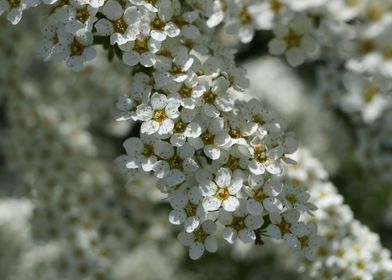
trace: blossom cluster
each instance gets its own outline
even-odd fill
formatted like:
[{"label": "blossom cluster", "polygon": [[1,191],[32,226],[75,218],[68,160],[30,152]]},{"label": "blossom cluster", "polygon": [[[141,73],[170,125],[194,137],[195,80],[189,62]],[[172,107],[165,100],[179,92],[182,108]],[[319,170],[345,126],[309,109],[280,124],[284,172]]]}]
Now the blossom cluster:
[{"label": "blossom cluster", "polygon": [[308,186],[311,196],[310,201],[318,206],[318,210],[314,212],[314,216],[308,216],[306,220],[313,221],[317,223],[319,229],[318,234],[320,238],[320,245],[317,251],[315,260],[310,262],[296,263],[300,268],[311,279],[388,279],[392,277],[392,263],[390,251],[382,247],[379,235],[373,232],[366,226],[354,218],[352,210],[345,204],[342,196],[338,193],[336,188],[328,179],[328,174],[320,162],[313,157],[309,151],[301,149],[293,156],[300,164],[300,168],[287,167],[287,177],[295,181],[300,185],[304,185]]}]

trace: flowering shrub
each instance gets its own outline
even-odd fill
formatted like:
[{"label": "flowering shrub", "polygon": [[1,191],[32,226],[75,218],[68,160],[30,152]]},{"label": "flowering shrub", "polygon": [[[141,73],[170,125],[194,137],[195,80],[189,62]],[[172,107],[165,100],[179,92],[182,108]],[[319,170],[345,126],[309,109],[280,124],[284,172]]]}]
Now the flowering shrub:
[{"label": "flowering shrub", "polygon": [[[392,162],[390,139],[391,85],[389,29],[392,25],[392,8],[388,1],[298,0],[214,0],[92,0],[38,1],[0,0],[0,11],[12,25],[19,24],[26,9],[42,6],[41,40],[34,50],[44,61],[63,61],[73,72],[56,63],[45,65],[28,62],[31,55],[31,33],[8,26],[0,31],[0,54],[15,59],[0,70],[1,93],[8,123],[2,145],[9,168],[24,175],[15,183],[27,185],[22,192],[31,199],[33,211],[31,235],[19,243],[29,243],[31,254],[37,254],[35,240],[48,243],[43,258],[30,266],[23,256],[18,259],[24,271],[11,273],[23,279],[33,270],[35,279],[40,279],[39,269],[47,279],[173,279],[176,269],[159,254],[181,259],[176,242],[168,242],[171,229],[158,227],[162,212],[171,224],[178,225],[177,241],[189,248],[189,258],[199,260],[205,252],[216,253],[218,249],[235,251],[240,242],[245,259],[253,254],[261,263],[269,253],[280,259],[282,253],[295,259],[287,262],[286,271],[317,279],[389,279],[392,275],[392,264],[388,250],[382,247],[378,235],[356,220],[318,161],[305,149],[294,155],[298,147],[297,137],[267,102],[260,102],[260,92],[251,98],[245,69],[237,65],[235,50],[227,45],[231,36],[242,43],[249,43],[259,34],[269,54],[281,57],[302,76],[307,78],[314,94],[305,99],[317,100],[311,105],[300,102],[303,107],[317,106],[334,115],[345,128],[336,129],[353,142],[352,149],[331,159],[346,164],[348,171],[336,165],[353,178],[370,171],[379,176],[374,192],[390,192]],[[135,247],[139,245],[157,259],[158,267],[171,267],[165,274],[153,269],[146,274],[137,270],[149,263],[131,264],[133,255],[144,257]],[[285,78],[283,74],[275,81],[267,81],[267,88],[278,87]],[[116,136],[125,139],[121,153],[113,143]],[[163,252],[142,244],[144,240],[158,246],[163,243]],[[285,98],[294,90],[293,85],[277,94]],[[336,173],[336,182],[351,186]],[[26,18],[32,29],[38,18]],[[49,261],[55,264],[56,269],[44,268]],[[279,107],[284,109],[291,101],[287,98]],[[30,52],[22,51],[17,45],[25,46]],[[317,113],[311,121],[318,126]],[[349,199],[349,189],[342,189]],[[287,253],[281,243],[292,250]],[[116,184],[126,186],[117,190]],[[226,249],[225,242],[234,248]]]}]

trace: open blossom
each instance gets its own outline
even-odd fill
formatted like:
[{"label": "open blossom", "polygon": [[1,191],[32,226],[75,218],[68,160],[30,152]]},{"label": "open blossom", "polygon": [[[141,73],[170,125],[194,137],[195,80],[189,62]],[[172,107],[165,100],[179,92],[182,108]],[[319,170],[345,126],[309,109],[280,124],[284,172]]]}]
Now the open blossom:
[{"label": "open blossom", "polygon": [[239,206],[239,200],[235,195],[241,190],[243,182],[241,176],[236,174],[232,174],[229,170],[225,168],[220,168],[212,181],[209,179],[206,174],[200,173],[198,177],[200,186],[204,197],[203,202],[203,206],[206,210],[211,211],[217,210],[222,206],[226,211],[231,212],[235,211]]},{"label": "open blossom", "polygon": [[203,197],[200,189],[196,187],[192,187],[191,189],[180,189],[174,192],[170,198],[170,203],[173,209],[169,214],[169,221],[174,224],[184,224],[185,231],[189,233],[194,231],[195,229],[199,227],[200,223],[206,216],[207,212],[202,205],[202,201]]},{"label": "open blossom", "polygon": [[128,7],[124,10],[120,3],[115,0],[108,0],[102,8],[102,12],[106,18],[99,19],[95,26],[97,30],[98,34],[108,36],[109,34],[111,44],[114,45],[115,44],[122,45],[128,42],[128,41],[135,40],[138,34],[138,30],[137,25],[140,21],[140,17],[139,12],[135,6]]},{"label": "open blossom", "polygon": [[315,40],[311,34],[312,31],[311,20],[304,15],[298,16],[289,23],[289,25],[283,23],[279,23],[275,24],[274,29],[274,33],[276,37],[269,42],[269,49],[270,53],[276,55],[280,55],[285,54],[287,60],[289,64],[293,66],[297,66],[303,63],[307,57],[311,54],[316,50],[317,44]]},{"label": "open blossom", "polygon": [[197,229],[190,233],[183,231],[178,235],[178,238],[181,243],[186,246],[189,246],[189,255],[191,259],[195,260],[200,258],[203,254],[205,250],[212,253],[217,251],[218,247],[217,241],[213,235],[216,231],[217,226],[214,222],[210,220],[206,220]]},{"label": "open blossom", "polygon": [[141,129],[141,133],[152,134],[156,133],[161,134],[165,134],[172,133],[174,126],[174,121],[180,114],[178,110],[180,105],[178,101],[172,99],[168,99],[164,94],[154,93],[151,97],[151,106],[144,104],[139,105],[136,112],[137,118],[143,122]]},{"label": "open blossom", "polygon": [[248,215],[245,205],[244,201],[242,199],[239,207],[236,211],[232,212],[228,212],[224,209],[220,209],[218,218],[221,224],[225,225],[224,233],[223,234],[225,240],[232,244],[236,241],[237,237],[245,243],[250,243],[255,242],[256,238],[255,230],[260,228],[264,224],[263,215],[256,216]]},{"label": "open blossom", "polygon": [[23,11],[27,9],[32,7],[36,7],[39,3],[39,1],[37,0],[1,0],[0,3],[0,16],[4,13],[6,13],[6,16],[9,21],[14,25],[18,24],[22,17],[22,15]]}]

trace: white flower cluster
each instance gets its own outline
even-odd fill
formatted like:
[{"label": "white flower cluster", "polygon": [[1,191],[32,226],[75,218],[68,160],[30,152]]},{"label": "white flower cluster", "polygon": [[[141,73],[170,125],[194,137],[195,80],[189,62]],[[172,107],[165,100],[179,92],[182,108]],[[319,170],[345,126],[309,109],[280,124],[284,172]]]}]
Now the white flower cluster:
[{"label": "white flower cluster", "polygon": [[342,196],[338,194],[336,187],[328,180],[328,174],[323,168],[320,162],[311,156],[310,152],[306,150],[299,150],[294,156],[296,160],[300,163],[301,168],[293,168],[288,165],[287,172],[287,176],[291,179],[296,181],[301,185],[308,185],[310,190],[311,197],[310,201],[318,206],[318,210],[314,212],[314,216],[309,216],[307,220],[316,222],[319,228],[318,233],[321,239],[321,245],[318,249],[315,260],[310,262],[306,261],[302,264],[302,268],[310,279],[390,279],[392,276],[392,263],[390,251],[382,247],[379,236],[375,233],[371,232],[369,228],[354,219],[352,211],[344,202]]}]

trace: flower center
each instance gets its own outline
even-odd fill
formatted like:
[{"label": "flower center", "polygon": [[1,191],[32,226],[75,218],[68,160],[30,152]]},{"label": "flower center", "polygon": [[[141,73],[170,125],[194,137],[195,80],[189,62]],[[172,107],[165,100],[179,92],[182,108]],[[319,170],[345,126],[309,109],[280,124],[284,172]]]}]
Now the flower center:
[{"label": "flower center", "polygon": [[71,56],[80,56],[82,55],[85,48],[85,46],[80,43],[80,42],[75,39],[74,39],[70,46]]},{"label": "flower center", "polygon": [[11,8],[16,8],[20,6],[21,0],[8,0],[9,4],[10,4]]},{"label": "flower center", "polygon": [[192,95],[192,89],[183,84],[178,92],[181,97],[186,98],[190,98]]},{"label": "flower center", "polygon": [[254,117],[253,115],[253,122],[254,122],[261,126],[261,125],[265,124],[265,122],[263,118],[259,115],[255,115]]},{"label": "flower center", "polygon": [[278,225],[279,228],[282,234],[290,233],[291,232],[290,229],[290,225],[291,227],[290,223],[288,223],[283,217],[282,220]]},{"label": "flower center", "polygon": [[144,53],[148,51],[148,44],[147,39],[136,39],[134,45],[134,50],[140,54]]},{"label": "flower center", "polygon": [[381,7],[377,6],[371,6],[367,11],[367,17],[372,21],[376,22],[382,19],[384,15],[384,12]]},{"label": "flower center", "polygon": [[173,156],[173,157],[168,160],[169,165],[171,169],[177,169],[181,170],[182,169],[183,159],[176,155]]},{"label": "flower center", "polygon": [[83,23],[84,23],[88,20],[90,16],[87,6],[84,7],[84,8],[77,10],[76,15],[76,19]]},{"label": "flower center", "polygon": [[181,27],[179,28],[183,27],[186,23],[183,17],[181,16],[173,16],[171,20],[171,21],[179,27]]},{"label": "flower center", "polygon": [[204,242],[207,237],[208,237],[207,233],[206,233],[201,229],[199,229],[195,231],[194,236],[195,234],[195,239],[200,242]]},{"label": "flower center", "polygon": [[159,109],[161,110],[156,110],[154,113],[153,120],[157,122],[162,122],[167,118],[166,115],[165,110],[163,109]]},{"label": "flower center", "polygon": [[53,45],[57,45],[59,43],[59,39],[57,34],[51,38],[52,43]]},{"label": "flower center", "polygon": [[182,67],[178,65],[174,64],[173,65],[169,72],[170,72],[170,74],[174,75],[178,75],[182,73],[183,73]]},{"label": "flower center", "polygon": [[204,92],[203,97],[204,101],[209,104],[214,104],[217,96],[213,93],[210,91],[209,91],[205,93]]},{"label": "flower center", "polygon": [[270,4],[270,8],[274,13],[278,13],[280,10],[282,6],[280,2],[281,1],[275,0],[271,0],[269,4]]},{"label": "flower center", "polygon": [[164,22],[158,18],[156,18],[152,21],[151,21],[150,25],[152,29],[156,30],[161,31],[163,30],[165,26],[165,22]]},{"label": "flower center", "polygon": [[284,38],[285,41],[288,48],[291,49],[289,48],[299,47],[301,42],[301,36],[296,33],[292,31],[290,31]]},{"label": "flower center", "polygon": [[123,18],[121,18],[113,22],[113,28],[115,33],[117,33],[124,34],[126,31],[128,27],[128,25]]},{"label": "flower center", "polygon": [[305,248],[309,247],[309,241],[310,241],[308,237],[309,236],[304,235],[306,236],[299,237],[298,240],[300,241],[301,247],[301,248]]},{"label": "flower center", "polygon": [[392,59],[392,46],[390,47],[388,47],[384,52],[384,57],[389,60]]},{"label": "flower center", "polygon": [[216,192],[215,196],[217,196],[215,197],[222,201],[228,199],[230,196],[230,192],[229,194],[228,188],[221,188]]},{"label": "flower center", "polygon": [[231,129],[229,132],[229,134],[232,138],[237,139],[241,138],[241,133],[239,129]]},{"label": "flower center", "polygon": [[253,156],[256,161],[260,163],[265,163],[267,160],[267,156],[265,147],[261,144],[257,144],[259,145],[256,145],[254,150],[254,154]]},{"label": "flower center", "polygon": [[191,217],[196,215],[197,207],[198,206],[190,202],[186,205],[185,210],[185,211],[188,217]]},{"label": "flower center", "polygon": [[145,145],[144,151],[143,153],[146,158],[147,158],[151,157],[154,153],[154,149],[152,145]]},{"label": "flower center", "polygon": [[240,12],[239,17],[239,18],[242,24],[248,24],[252,22],[252,18],[248,12],[246,8],[245,8]]},{"label": "flower center", "polygon": [[265,194],[261,188],[260,189],[254,190],[252,190],[253,199],[258,202],[263,202],[266,197]]},{"label": "flower center", "polygon": [[378,88],[374,86],[370,86],[366,88],[363,93],[363,99],[365,103],[370,103],[373,99],[378,93]]},{"label": "flower center", "polygon": [[246,228],[245,221],[244,217],[233,217],[232,224],[231,222],[231,227],[235,229],[238,232],[243,229]]},{"label": "flower center", "polygon": [[205,132],[200,136],[202,141],[205,145],[210,145],[214,143],[214,138],[216,137],[212,134],[208,132]]},{"label": "flower center", "polygon": [[239,159],[230,155],[227,161],[226,166],[232,171],[233,171],[239,168]]},{"label": "flower center", "polygon": [[296,203],[297,201],[297,199],[295,195],[293,194],[288,195],[286,196],[286,200],[292,204]]},{"label": "flower center", "polygon": [[369,53],[375,50],[376,46],[376,43],[371,39],[364,39],[359,42],[359,47],[361,52],[365,54]]},{"label": "flower center", "polygon": [[187,125],[187,124],[181,121],[180,121],[176,123],[173,130],[175,134],[176,133],[184,133],[186,129]]}]

